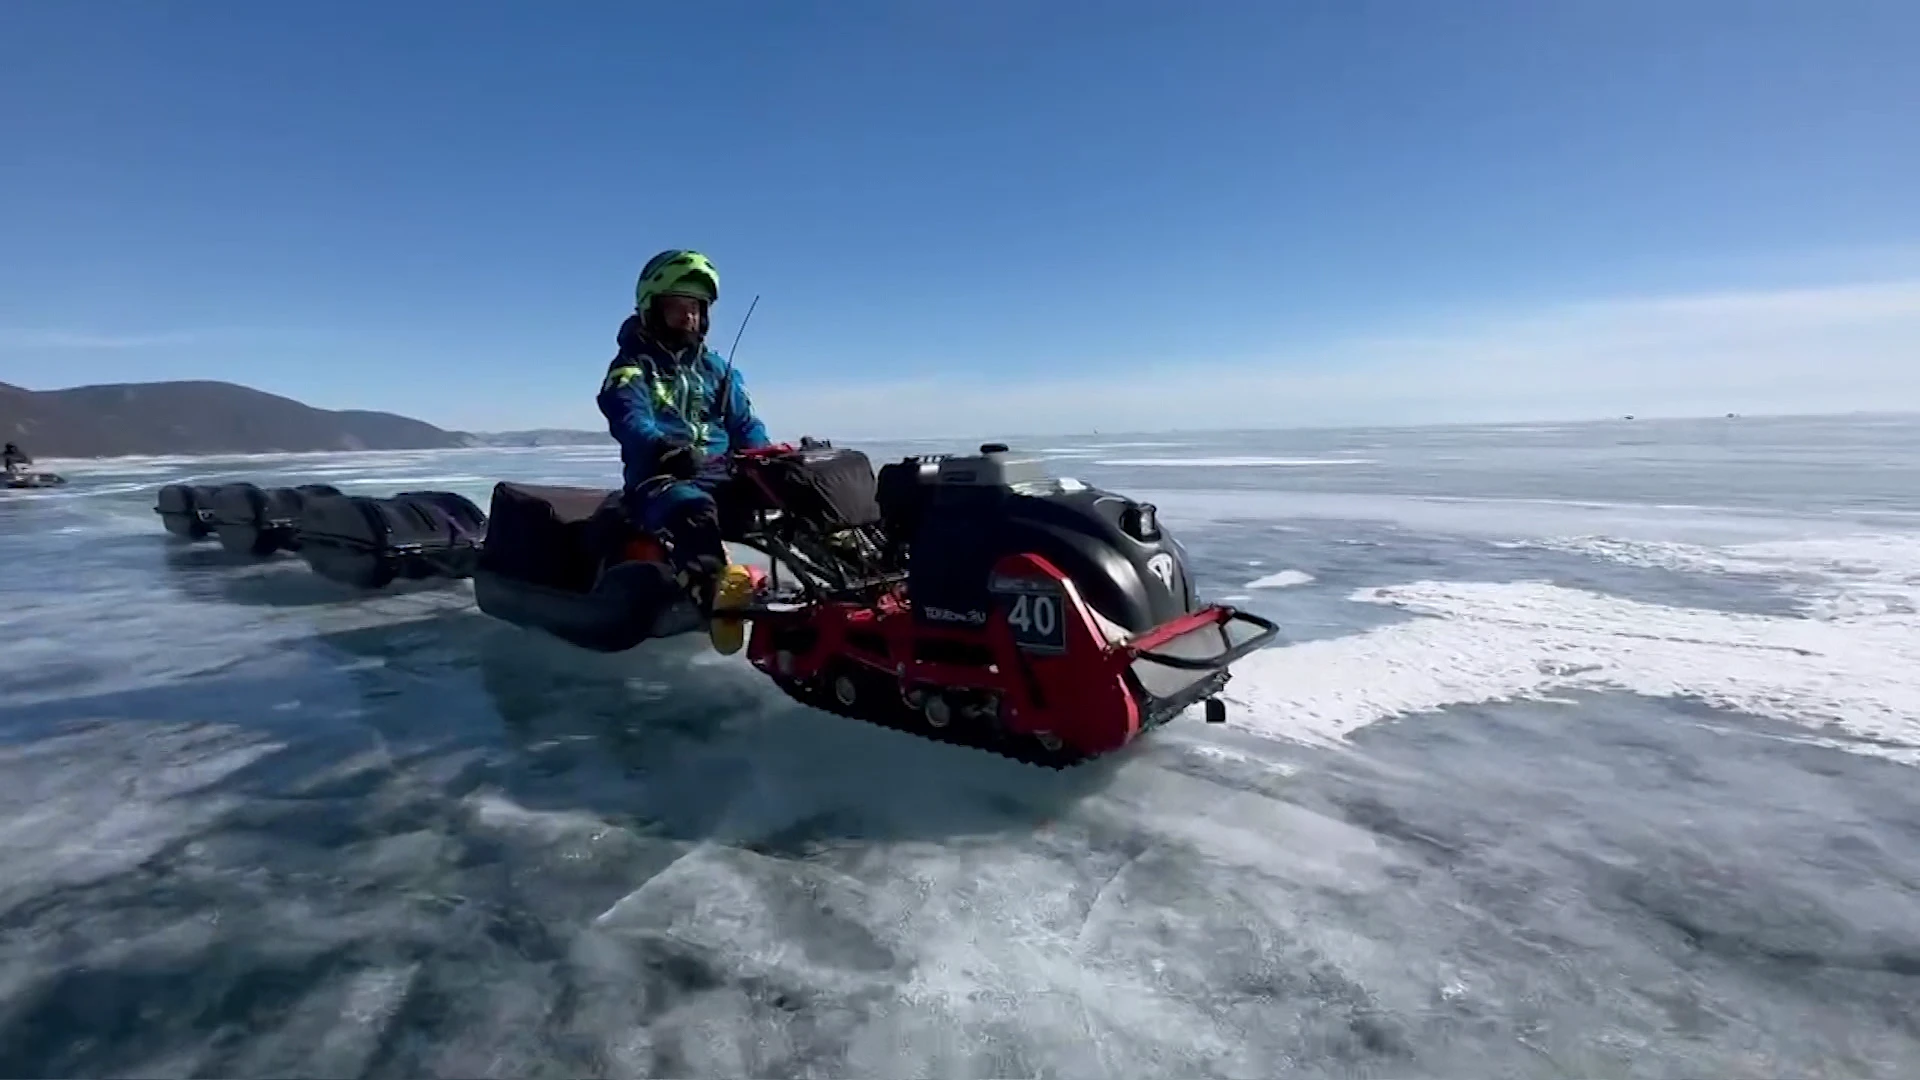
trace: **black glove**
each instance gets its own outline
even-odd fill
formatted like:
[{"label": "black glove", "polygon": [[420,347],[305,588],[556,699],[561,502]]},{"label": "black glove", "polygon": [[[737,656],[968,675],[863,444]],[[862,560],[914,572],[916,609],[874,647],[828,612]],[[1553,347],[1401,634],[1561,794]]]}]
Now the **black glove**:
[{"label": "black glove", "polygon": [[658,469],[660,474],[674,477],[679,480],[689,480],[697,475],[703,462],[703,455],[691,445],[682,443],[672,446],[660,454],[658,461]]}]

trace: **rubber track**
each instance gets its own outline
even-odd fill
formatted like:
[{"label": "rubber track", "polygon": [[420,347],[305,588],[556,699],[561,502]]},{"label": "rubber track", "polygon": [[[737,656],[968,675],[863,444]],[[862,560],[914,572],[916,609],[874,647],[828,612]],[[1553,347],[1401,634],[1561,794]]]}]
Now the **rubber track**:
[{"label": "rubber track", "polygon": [[[1049,751],[1036,740],[954,723],[945,728],[932,728],[919,713],[900,702],[884,717],[878,718],[856,707],[844,706],[832,693],[813,689],[781,679],[773,679],[774,684],[799,704],[845,718],[885,728],[924,740],[993,754],[1025,765],[1059,771],[1084,763],[1088,756],[1064,747],[1057,751]],[[883,695],[882,700],[897,701],[897,687],[877,673],[860,687],[857,700],[865,700],[870,693]]]}]

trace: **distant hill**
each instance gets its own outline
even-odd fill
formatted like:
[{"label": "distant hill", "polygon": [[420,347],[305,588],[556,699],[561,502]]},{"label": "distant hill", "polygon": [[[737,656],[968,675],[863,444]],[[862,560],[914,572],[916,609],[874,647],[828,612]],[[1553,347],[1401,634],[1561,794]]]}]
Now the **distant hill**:
[{"label": "distant hill", "polygon": [[565,446],[606,444],[614,445],[610,434],[607,430],[549,429],[536,429],[521,431],[474,433],[464,433],[472,445],[500,447]]},{"label": "distant hill", "polygon": [[39,458],[177,454],[252,453],[458,448],[476,444],[471,437],[404,416],[377,411],[317,409],[295,400],[234,384],[209,380],[86,386],[38,392],[0,383],[0,435]]}]

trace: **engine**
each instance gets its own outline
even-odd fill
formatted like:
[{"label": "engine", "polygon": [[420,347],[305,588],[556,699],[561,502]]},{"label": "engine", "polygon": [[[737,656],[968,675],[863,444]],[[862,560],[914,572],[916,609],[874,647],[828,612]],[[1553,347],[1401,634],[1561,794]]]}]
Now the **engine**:
[{"label": "engine", "polygon": [[1140,633],[1196,609],[1194,590],[1179,545],[1159,524],[1154,506],[1048,473],[1040,459],[1015,455],[1004,444],[985,444],[978,455],[917,457],[885,465],[877,477],[877,501],[887,534],[908,544],[908,587],[916,617],[923,622],[964,627],[986,624],[992,600],[991,568],[1004,556],[1026,552],[1045,558],[1069,578],[1092,610],[1128,633]]}]

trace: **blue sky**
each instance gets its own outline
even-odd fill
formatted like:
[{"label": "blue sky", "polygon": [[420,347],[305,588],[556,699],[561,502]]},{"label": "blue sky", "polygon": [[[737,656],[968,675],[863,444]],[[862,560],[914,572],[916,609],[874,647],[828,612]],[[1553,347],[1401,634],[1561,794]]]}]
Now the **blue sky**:
[{"label": "blue sky", "polygon": [[753,294],[764,294],[739,359],[776,434],[1108,430],[1920,406],[1920,5],[1892,0],[1197,3],[836,2],[271,4],[12,0],[0,12],[0,380],[36,387],[161,378],[228,378],[328,407],[384,407],[452,427],[598,426],[592,401],[640,263],[663,246],[701,247],[723,270],[715,343],[724,349]]}]

